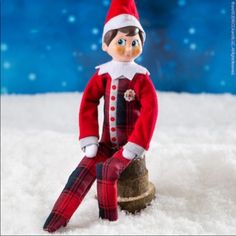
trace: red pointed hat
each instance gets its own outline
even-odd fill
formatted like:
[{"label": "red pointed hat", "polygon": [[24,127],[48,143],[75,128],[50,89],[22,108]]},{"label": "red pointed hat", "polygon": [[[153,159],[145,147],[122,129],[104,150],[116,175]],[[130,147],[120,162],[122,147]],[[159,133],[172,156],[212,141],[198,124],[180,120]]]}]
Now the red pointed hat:
[{"label": "red pointed hat", "polygon": [[103,40],[104,42],[104,37],[105,35],[108,31],[124,27],[130,26],[134,26],[140,29],[144,34],[144,40],[145,38],[145,33],[140,23],[137,8],[135,2],[135,0],[111,0],[111,4],[105,21],[105,24],[103,32]]}]

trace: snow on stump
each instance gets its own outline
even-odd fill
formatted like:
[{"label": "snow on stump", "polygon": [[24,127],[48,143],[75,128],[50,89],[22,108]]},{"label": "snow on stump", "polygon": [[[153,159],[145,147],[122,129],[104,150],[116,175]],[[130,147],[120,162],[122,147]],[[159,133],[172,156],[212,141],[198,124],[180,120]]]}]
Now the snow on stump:
[{"label": "snow on stump", "polygon": [[135,213],[147,207],[155,197],[156,190],[154,185],[149,181],[148,175],[148,171],[146,168],[145,156],[144,158],[140,158],[134,159],[131,163],[120,176],[118,180],[118,203],[121,209],[134,214]]}]

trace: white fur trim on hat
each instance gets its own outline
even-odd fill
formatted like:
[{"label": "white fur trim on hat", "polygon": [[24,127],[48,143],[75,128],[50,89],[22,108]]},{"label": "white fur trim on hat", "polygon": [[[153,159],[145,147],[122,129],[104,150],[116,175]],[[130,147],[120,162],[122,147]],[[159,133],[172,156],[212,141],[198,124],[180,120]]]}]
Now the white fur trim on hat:
[{"label": "white fur trim on hat", "polygon": [[108,31],[125,27],[130,26],[134,26],[140,29],[144,34],[144,42],[146,37],[145,32],[142,27],[140,23],[137,19],[137,18],[129,14],[121,14],[117,16],[116,16],[111,19],[105,24],[102,37],[102,41],[104,41],[104,39],[105,35]]}]

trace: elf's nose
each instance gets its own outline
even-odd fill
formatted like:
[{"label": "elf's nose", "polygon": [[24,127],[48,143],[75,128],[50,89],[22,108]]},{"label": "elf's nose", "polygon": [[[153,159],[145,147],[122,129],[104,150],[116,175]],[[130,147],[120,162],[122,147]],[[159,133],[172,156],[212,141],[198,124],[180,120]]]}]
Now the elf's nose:
[{"label": "elf's nose", "polygon": [[128,46],[127,44],[125,52],[126,55],[131,55],[132,50],[132,46]]}]

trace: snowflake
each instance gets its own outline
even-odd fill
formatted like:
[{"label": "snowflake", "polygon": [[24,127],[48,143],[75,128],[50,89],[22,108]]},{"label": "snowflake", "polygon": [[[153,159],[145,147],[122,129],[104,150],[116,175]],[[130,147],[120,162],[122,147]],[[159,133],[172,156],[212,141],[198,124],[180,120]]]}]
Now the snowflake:
[{"label": "snowflake", "polygon": [[32,34],[36,34],[40,31],[37,29],[31,29],[30,32]]},{"label": "snowflake", "polygon": [[184,38],[183,42],[185,43],[183,44],[188,44],[189,43],[189,39],[188,38]]},{"label": "snowflake", "polygon": [[35,73],[31,73],[28,75],[28,79],[31,81],[37,80],[36,79],[36,74]]},{"label": "snowflake", "polygon": [[195,50],[197,46],[195,45],[197,44],[194,43],[190,44],[190,48],[191,50]]},{"label": "snowflake", "polygon": [[225,86],[226,84],[227,83],[223,80],[221,80],[220,84],[221,86]]},{"label": "snowflake", "polygon": [[47,45],[46,48],[47,51],[50,51],[51,50],[51,46],[49,45]]},{"label": "snowflake", "polygon": [[74,23],[76,21],[76,17],[74,15],[70,15],[68,18],[68,22],[70,23]]},{"label": "snowflake", "polygon": [[82,67],[81,65],[77,67],[78,71],[83,71],[83,65]]},{"label": "snowflake", "polygon": [[99,32],[98,28],[93,28],[92,30],[92,34],[97,35]]},{"label": "snowflake", "polygon": [[184,0],[178,0],[178,5],[181,6],[181,7],[186,5],[186,1]]},{"label": "snowflake", "polygon": [[1,46],[1,51],[3,52],[8,50],[8,45],[4,43],[2,43]]},{"label": "snowflake", "polygon": [[210,66],[209,65],[205,65],[204,68],[205,71],[209,71],[210,70]]},{"label": "snowflake", "polygon": [[223,9],[221,9],[220,13],[223,15],[227,14],[226,13],[226,11],[223,7]]},{"label": "snowflake", "polygon": [[191,35],[195,34],[196,31],[195,28],[191,27],[190,29],[189,27],[189,34],[191,34]]},{"label": "snowflake", "polygon": [[3,68],[6,69],[10,69],[11,67],[11,66],[10,62],[7,61],[3,63]]},{"label": "snowflake", "polygon": [[103,0],[103,4],[105,7],[109,6],[110,1],[108,0]]},{"label": "snowflake", "polygon": [[64,81],[61,83],[62,87],[66,87],[67,86],[67,82],[65,81]]},{"label": "snowflake", "polygon": [[62,9],[61,13],[62,11],[62,14],[66,14],[67,13],[67,9]]},{"label": "snowflake", "polygon": [[92,44],[91,47],[92,50],[95,51],[96,51],[98,47],[97,46],[96,44]]}]

